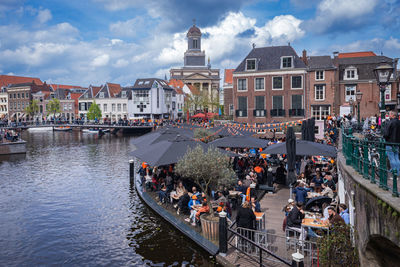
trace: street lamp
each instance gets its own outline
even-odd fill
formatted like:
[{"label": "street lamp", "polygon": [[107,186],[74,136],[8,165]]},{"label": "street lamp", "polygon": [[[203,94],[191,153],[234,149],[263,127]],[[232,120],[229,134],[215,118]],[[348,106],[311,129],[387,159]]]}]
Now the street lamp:
[{"label": "street lamp", "polygon": [[385,117],[385,93],[386,87],[389,83],[390,77],[393,71],[393,66],[387,63],[383,62],[383,63],[373,70],[381,93],[381,101],[380,106],[381,120],[382,124],[381,127],[383,126]]},{"label": "street lamp", "polygon": [[357,107],[358,122],[360,125],[360,104],[362,99],[363,93],[361,91],[357,91],[356,95]]}]

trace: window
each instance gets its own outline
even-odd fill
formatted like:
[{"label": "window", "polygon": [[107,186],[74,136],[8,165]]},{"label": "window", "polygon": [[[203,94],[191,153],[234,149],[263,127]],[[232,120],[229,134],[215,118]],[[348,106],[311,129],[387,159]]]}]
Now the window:
[{"label": "window", "polygon": [[103,104],[103,111],[106,112],[107,112],[107,104]]},{"label": "window", "polygon": [[256,59],[247,59],[246,62],[246,70],[256,70]]},{"label": "window", "polygon": [[238,112],[237,116],[240,117],[247,117],[247,97],[238,97]]},{"label": "window", "polygon": [[229,104],[229,115],[233,115],[234,109],[234,108],[233,104]]},{"label": "window", "polygon": [[325,85],[315,85],[315,100],[325,100]]},{"label": "window", "polygon": [[115,112],[115,108],[116,108],[115,104],[112,104],[112,112]]},{"label": "window", "polygon": [[127,104],[123,104],[123,112],[126,112],[127,110]]},{"label": "window", "polygon": [[104,92],[100,92],[99,94],[99,98],[104,98]]},{"label": "window", "polygon": [[138,85],[142,85],[143,83],[143,81],[139,81],[138,84]]},{"label": "window", "polygon": [[117,111],[120,112],[121,112],[121,104],[119,104],[121,103],[117,104]]},{"label": "window", "polygon": [[14,93],[13,97],[15,100],[16,96],[16,93]]},{"label": "window", "polygon": [[247,79],[238,79],[238,91],[246,91],[247,89]]},{"label": "window", "polygon": [[197,39],[193,39],[193,48],[196,49],[198,48],[198,40]]},{"label": "window", "polygon": [[302,109],[302,95],[292,95],[292,101],[291,106],[292,104],[292,109]]},{"label": "window", "polygon": [[121,93],[121,97],[124,98],[126,98],[127,94],[126,95],[127,92],[126,91],[122,91]]},{"label": "window", "polygon": [[150,101],[149,96],[149,91],[147,90],[137,90],[133,92],[133,103],[136,104],[144,103],[149,104]]},{"label": "window", "polygon": [[22,102],[22,109],[26,108],[25,107],[25,102]]},{"label": "window", "polygon": [[26,98],[29,98],[28,92],[26,92]]},{"label": "window", "polygon": [[18,100],[20,97],[20,93],[18,93],[17,96]]},{"label": "window", "polygon": [[313,117],[317,120],[323,120],[327,118],[330,114],[330,107],[329,105],[323,106],[311,106],[311,113]]},{"label": "window", "polygon": [[283,96],[272,96],[272,108],[275,109],[283,109]]},{"label": "window", "polygon": [[283,88],[283,77],[279,76],[281,77],[273,77],[272,82],[273,80],[273,85],[272,89],[275,90],[282,90]]},{"label": "window", "polygon": [[159,89],[157,86],[157,108],[159,108]]},{"label": "window", "polygon": [[324,71],[316,71],[315,74],[315,80],[324,80]]},{"label": "window", "polygon": [[292,57],[282,57],[281,68],[292,68]]},{"label": "window", "polygon": [[265,117],[265,96],[255,96],[255,107],[254,116],[257,117]]},{"label": "window", "polygon": [[349,85],[345,87],[345,101],[348,102],[349,102],[350,99],[353,99],[354,102],[356,99],[355,100],[356,85]]},{"label": "window", "polygon": [[12,99],[12,94],[11,95],[10,93],[9,98]]},{"label": "window", "polygon": [[345,69],[344,75],[344,79],[347,80],[354,80],[358,79],[357,69],[354,67],[349,67]]},{"label": "window", "polygon": [[291,87],[293,89],[302,89],[302,76],[292,76],[291,79],[292,82]]},{"label": "window", "polygon": [[264,84],[264,78],[255,78],[255,90],[263,90],[265,89]]}]

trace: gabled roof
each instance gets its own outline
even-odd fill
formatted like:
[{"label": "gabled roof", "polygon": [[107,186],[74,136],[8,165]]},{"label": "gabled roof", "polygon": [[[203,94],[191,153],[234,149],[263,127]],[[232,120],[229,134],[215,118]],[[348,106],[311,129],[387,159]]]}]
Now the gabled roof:
[{"label": "gabled roof", "polygon": [[18,76],[6,75],[0,75],[0,88],[3,87],[5,87],[11,84],[31,83],[34,81],[36,85],[42,85],[43,83],[39,78],[29,77]]},{"label": "gabled roof", "polygon": [[300,68],[306,68],[306,66],[302,60],[298,56],[294,49],[290,46],[273,46],[269,47],[253,48],[250,52],[235,70],[234,72],[242,72],[246,71],[246,59],[257,59],[257,71],[276,70],[281,69],[281,58],[287,56],[293,56],[293,69]]},{"label": "gabled roof", "polygon": [[331,69],[335,69],[332,58],[329,56],[310,56],[308,59],[308,68],[311,70],[316,70],[320,69],[322,70]]},{"label": "gabled roof", "polygon": [[361,57],[365,57],[376,56],[376,54],[374,52],[370,51],[366,51],[364,52],[354,52],[344,53],[340,53],[338,54],[338,58],[344,58]]},{"label": "gabled roof", "polygon": [[87,95],[86,99],[91,99],[95,97],[93,96],[96,96],[101,89],[103,87],[95,86],[90,85],[88,89],[83,93],[81,95],[79,98],[80,99],[84,99],[85,97],[85,95]]},{"label": "gabled roof", "polygon": [[200,93],[198,89],[193,85],[189,84],[186,84],[186,85],[189,89],[193,95],[200,95]]},{"label": "gabled roof", "polygon": [[169,79],[171,80],[167,83],[172,87],[177,88],[183,88],[184,84],[182,80],[176,79]]},{"label": "gabled roof", "polygon": [[338,63],[341,64],[345,64],[349,65],[356,64],[378,64],[384,62],[388,63],[392,63],[394,61],[390,58],[385,56],[369,56],[365,57],[356,57],[342,58],[338,58]]},{"label": "gabled roof", "polygon": [[108,83],[106,84],[108,88],[109,94],[110,97],[114,97],[118,95],[121,91],[122,89],[120,85],[121,84]]},{"label": "gabled roof", "polygon": [[56,84],[49,84],[50,88],[51,86],[54,92],[55,91],[58,89],[67,89],[82,88],[81,86],[70,85]]},{"label": "gabled roof", "polygon": [[230,85],[231,83],[232,85],[233,79],[233,71],[235,71],[235,69],[225,69],[224,74],[224,84]]},{"label": "gabled roof", "polygon": [[168,85],[168,81],[156,78],[148,78],[146,79],[137,79],[133,87],[132,86],[132,90],[139,90],[141,89],[146,90],[151,89],[151,88],[156,81],[163,89],[169,90],[173,90],[173,88]]}]

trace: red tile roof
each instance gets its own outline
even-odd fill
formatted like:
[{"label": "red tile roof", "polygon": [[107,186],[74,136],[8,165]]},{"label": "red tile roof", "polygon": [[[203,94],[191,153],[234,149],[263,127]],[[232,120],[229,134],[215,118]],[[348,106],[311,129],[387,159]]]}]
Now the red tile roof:
[{"label": "red tile roof", "polygon": [[224,76],[224,83],[228,84],[232,84],[233,80],[233,71],[236,69],[225,69]]},{"label": "red tile roof", "polygon": [[43,83],[39,78],[29,77],[18,76],[4,75],[0,75],[0,87],[4,87],[9,85],[12,84],[29,83],[33,81],[38,85],[42,85]]},{"label": "red tile roof", "polygon": [[184,94],[183,90],[179,88],[174,88],[174,90],[175,90],[177,94]]},{"label": "red tile roof", "polygon": [[374,52],[370,51],[367,51],[363,52],[357,52],[343,53],[339,53],[338,58],[344,58],[361,57],[367,57],[376,56],[376,54]]},{"label": "red tile roof", "polygon": [[109,89],[110,95],[110,97],[113,97],[121,92],[122,88],[121,88],[120,84],[107,83]]},{"label": "red tile roof", "polygon": [[168,85],[169,85],[176,88],[183,88],[184,84],[182,80],[174,79],[170,79],[169,83],[168,81]]},{"label": "red tile roof", "polygon": [[79,88],[83,88],[80,86],[69,85],[57,84],[49,84],[53,89],[55,92],[58,89],[68,89]]},{"label": "red tile roof", "polygon": [[92,86],[92,93],[93,93],[92,97],[94,98],[101,89],[100,85],[99,87],[95,86]]}]

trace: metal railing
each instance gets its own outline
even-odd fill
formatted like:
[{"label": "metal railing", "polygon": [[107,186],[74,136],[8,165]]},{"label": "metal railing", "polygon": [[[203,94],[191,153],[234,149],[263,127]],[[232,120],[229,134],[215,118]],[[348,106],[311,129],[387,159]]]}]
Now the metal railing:
[{"label": "metal railing", "polygon": [[65,120],[48,120],[46,121],[33,121],[13,122],[9,122],[5,123],[0,121],[0,127],[7,128],[13,128],[36,127],[59,126],[100,126],[98,127],[105,126],[132,126],[130,127],[137,126],[153,126],[153,124],[148,122],[143,123],[141,122],[102,122],[104,121],[99,122],[79,120],[71,120],[73,121]]},{"label": "metal railing", "polygon": [[389,157],[399,158],[400,144],[396,143],[390,143],[386,142],[381,138],[374,138],[378,140],[370,140],[366,138],[358,138],[354,136],[351,128],[346,129],[342,128],[342,147],[344,156],[346,160],[346,165],[352,166],[355,170],[367,180],[374,184],[378,184],[380,188],[391,191],[394,197],[399,197],[397,181],[398,173],[394,166],[390,166],[390,161]]}]

